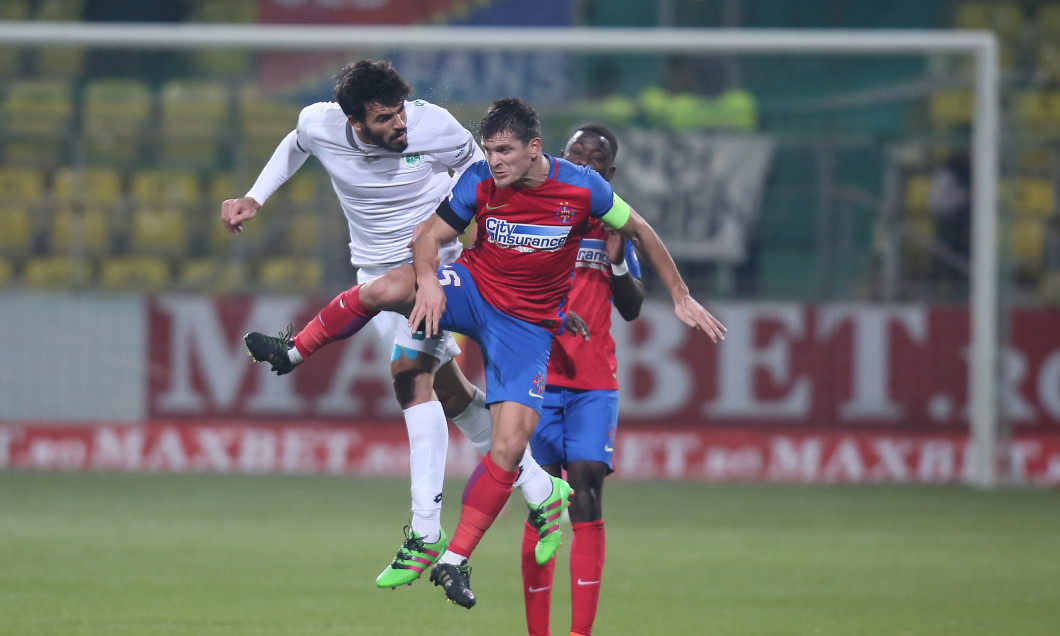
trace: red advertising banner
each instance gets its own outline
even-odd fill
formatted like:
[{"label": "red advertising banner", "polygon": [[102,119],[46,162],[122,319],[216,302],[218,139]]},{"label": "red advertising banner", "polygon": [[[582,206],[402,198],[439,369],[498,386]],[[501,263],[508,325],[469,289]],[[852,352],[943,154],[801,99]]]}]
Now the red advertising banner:
[{"label": "red advertising banner", "polygon": [[[926,305],[729,303],[710,307],[730,329],[724,342],[718,345],[679,324],[667,303],[648,302],[634,323],[615,322],[613,332],[619,352],[620,409],[623,426],[707,429],[762,427],[796,433],[813,430],[964,434],[967,429],[967,375],[968,317],[965,307],[941,308]],[[206,296],[163,295],[149,302],[149,415],[156,420],[232,418],[247,421],[353,422],[401,420],[387,365],[390,349],[370,328],[355,337],[329,345],[289,375],[276,378],[265,365],[251,364],[240,337],[249,330],[272,332],[289,324],[303,326],[328,299],[289,297],[220,298]],[[1004,420],[1018,432],[1060,432],[1060,311],[1019,309],[1011,314],[1009,345],[1002,350],[1000,395]],[[472,345],[465,359],[465,372],[481,385],[481,364]]]},{"label": "red advertising banner", "polygon": [[[93,426],[0,426],[0,469],[239,473],[310,473],[356,475],[407,475],[409,454],[404,427],[369,424],[354,426],[312,425],[289,422],[266,426],[244,423],[206,421],[195,424],[158,422],[143,426],[101,424]],[[788,433],[754,429],[710,430],[629,428],[621,429],[615,451],[616,477],[622,479],[707,481],[716,482],[865,483],[958,483],[968,480],[968,436],[956,434],[887,434],[860,432],[808,431]],[[1014,438],[1004,459],[1003,481],[1014,484],[1060,486],[1060,435],[1027,436]],[[469,443],[453,428],[446,472],[453,477],[468,476],[480,459]]]}]

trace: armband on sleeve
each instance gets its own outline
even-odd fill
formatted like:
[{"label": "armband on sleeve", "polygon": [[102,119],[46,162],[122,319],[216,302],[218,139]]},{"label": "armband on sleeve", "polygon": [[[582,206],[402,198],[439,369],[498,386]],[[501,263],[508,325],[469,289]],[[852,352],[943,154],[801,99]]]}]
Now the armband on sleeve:
[{"label": "armband on sleeve", "polygon": [[613,199],[613,205],[601,218],[602,222],[611,229],[619,229],[625,225],[629,218],[631,213],[631,207],[615,192]]},{"label": "armband on sleeve", "polygon": [[460,217],[452,208],[447,197],[441,201],[435,212],[451,227],[456,231],[461,234],[465,232],[469,223]]}]

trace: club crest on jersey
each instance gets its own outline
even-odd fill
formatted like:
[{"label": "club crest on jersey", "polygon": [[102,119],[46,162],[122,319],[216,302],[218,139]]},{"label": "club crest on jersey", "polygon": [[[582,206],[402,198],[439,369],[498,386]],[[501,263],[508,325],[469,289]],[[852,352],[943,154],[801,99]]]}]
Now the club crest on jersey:
[{"label": "club crest on jersey", "polygon": [[570,207],[569,202],[562,202],[555,212],[556,219],[563,223],[568,223],[572,222],[575,216],[575,211]]},{"label": "club crest on jersey", "polygon": [[548,252],[557,251],[565,245],[570,231],[569,227],[515,223],[494,217],[486,219],[486,231],[488,240],[497,246],[522,252]]},{"label": "club crest on jersey", "polygon": [[405,167],[410,168],[416,168],[424,163],[423,153],[413,153],[415,154],[403,155],[402,158],[402,162]]}]

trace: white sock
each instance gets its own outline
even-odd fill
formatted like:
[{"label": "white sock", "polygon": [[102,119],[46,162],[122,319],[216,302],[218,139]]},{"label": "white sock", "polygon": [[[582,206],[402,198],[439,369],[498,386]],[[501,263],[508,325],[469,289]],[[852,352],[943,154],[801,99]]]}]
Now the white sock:
[{"label": "white sock", "polygon": [[528,446],[519,465],[519,474],[513,486],[519,488],[528,503],[534,505],[539,505],[551,496],[553,487],[550,475],[543,470],[533,457]]},{"label": "white sock", "polygon": [[[491,444],[492,422],[490,412],[485,403],[485,393],[476,387],[476,393],[468,407],[461,413],[453,418],[454,423],[465,435],[479,454],[483,455],[490,450]],[[520,489],[528,503],[538,505],[546,500],[552,493],[552,485],[550,477],[537,463],[532,456],[528,446],[520,463],[520,473],[513,486]]]},{"label": "white sock", "polygon": [[287,354],[289,359],[293,364],[298,365],[304,361],[303,357],[298,350],[297,347],[291,346],[288,350]]},{"label": "white sock", "polygon": [[460,565],[467,560],[467,556],[460,555],[447,549],[440,558],[440,562],[455,565]]},{"label": "white sock", "polygon": [[492,422],[490,411],[485,405],[485,393],[476,387],[476,393],[468,407],[458,415],[452,418],[455,425],[469,440],[474,448],[480,455],[484,455],[490,450],[491,444]]},{"label": "white sock", "polygon": [[403,412],[409,436],[412,512],[412,528],[428,543],[439,541],[440,535],[441,496],[443,489],[444,473],[448,442],[448,428],[441,404],[435,400],[410,407]]}]

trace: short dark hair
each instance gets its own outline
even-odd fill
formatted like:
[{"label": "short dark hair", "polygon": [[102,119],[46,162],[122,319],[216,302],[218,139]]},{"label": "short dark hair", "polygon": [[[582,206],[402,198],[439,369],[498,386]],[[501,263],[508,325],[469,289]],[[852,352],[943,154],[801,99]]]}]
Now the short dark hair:
[{"label": "short dark hair", "polygon": [[599,123],[586,123],[579,126],[575,129],[574,134],[580,131],[602,137],[608,141],[612,155],[612,160],[617,159],[618,147],[618,141],[616,136],[605,126]]},{"label": "short dark hair", "polygon": [[360,122],[365,120],[367,104],[376,103],[386,106],[392,106],[406,99],[412,92],[412,88],[397,72],[390,61],[361,60],[345,66],[336,77],[336,85],[334,91],[334,97],[345,114]]},{"label": "short dark hair", "polygon": [[527,144],[533,139],[541,137],[541,125],[537,114],[529,104],[520,98],[503,98],[495,100],[481,121],[480,134],[483,140],[491,138],[505,131],[510,132],[512,136]]}]

